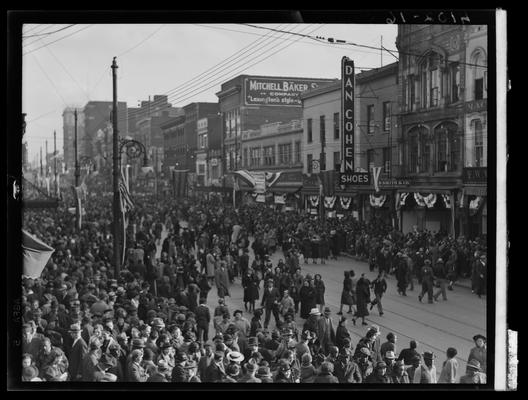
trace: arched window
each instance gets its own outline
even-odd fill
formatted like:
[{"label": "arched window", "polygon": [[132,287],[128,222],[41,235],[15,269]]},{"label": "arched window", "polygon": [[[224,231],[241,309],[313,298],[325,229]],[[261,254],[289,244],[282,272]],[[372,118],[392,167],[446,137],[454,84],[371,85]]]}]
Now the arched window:
[{"label": "arched window", "polygon": [[409,172],[414,173],[419,172],[418,154],[419,154],[418,142],[419,130],[415,129],[409,133]]},{"label": "arched window", "polygon": [[483,133],[482,124],[479,118],[472,121],[474,136],[474,148],[475,166],[480,167],[484,166],[484,148]]},{"label": "arched window", "polygon": [[439,106],[439,101],[441,94],[441,86],[442,78],[440,69],[441,65],[441,55],[435,52],[431,52],[425,57],[424,57],[420,65],[420,82],[421,92],[420,90],[421,99],[420,103],[422,108],[435,107]]},{"label": "arched window", "polygon": [[458,127],[455,123],[449,122],[445,122],[436,127],[434,133],[436,148],[436,172],[449,172],[458,171],[460,164],[460,142],[458,134]]},{"label": "arched window", "polygon": [[478,49],[472,54],[471,61],[472,65],[473,89],[473,100],[479,100],[487,98],[487,68],[484,66],[487,66],[487,59],[485,54],[483,50]]}]

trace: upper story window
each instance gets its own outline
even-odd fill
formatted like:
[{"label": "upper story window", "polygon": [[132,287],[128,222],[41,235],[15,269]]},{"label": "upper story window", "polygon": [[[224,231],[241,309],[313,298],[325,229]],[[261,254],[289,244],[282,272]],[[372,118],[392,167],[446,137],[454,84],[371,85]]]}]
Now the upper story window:
[{"label": "upper story window", "polygon": [[291,143],[286,143],[284,144],[279,144],[278,148],[279,154],[279,164],[283,164],[288,165],[290,164],[292,160],[291,153]]},{"label": "upper story window", "polygon": [[482,123],[479,118],[472,121],[474,137],[474,151],[475,167],[482,167],[486,166],[484,155],[484,137]]},{"label": "upper story window", "polygon": [[296,141],[295,144],[295,163],[301,163],[301,141]]},{"label": "upper story window", "polygon": [[326,116],[322,115],[320,117],[320,143],[326,143],[326,136],[325,121],[325,117]]},{"label": "upper story window", "polygon": [[374,134],[375,130],[374,117],[374,105],[367,105],[367,130],[368,134]]},{"label": "upper story window", "polygon": [[420,102],[422,108],[435,107],[439,105],[439,99],[442,94],[441,91],[441,86],[442,78],[440,70],[441,64],[441,58],[439,54],[435,52],[432,52],[424,58],[419,66],[420,70],[421,101]]},{"label": "upper story window", "polygon": [[430,142],[427,129],[423,126],[418,126],[411,129],[408,134],[407,148],[408,160],[407,159],[409,173],[413,173],[428,172],[430,163]]},{"label": "upper story window", "polygon": [[260,147],[255,147],[250,149],[250,166],[253,167],[259,167],[260,165],[261,155],[261,151]]},{"label": "upper story window", "polygon": [[340,135],[340,124],[339,113],[334,113],[333,116],[334,134],[334,139],[339,139]]},{"label": "upper story window", "polygon": [[388,132],[390,130],[391,104],[388,100],[387,102],[383,102],[383,130],[384,132]]},{"label": "upper story window", "polygon": [[313,126],[312,120],[311,118],[307,120],[307,143],[312,143],[313,141],[313,133],[312,128],[313,130],[312,124]]},{"label": "upper story window", "polygon": [[459,63],[454,62],[449,65],[449,88],[450,90],[449,95],[449,99],[451,103],[459,101],[460,95],[460,68]]},{"label": "upper story window", "polygon": [[267,166],[271,166],[275,165],[275,146],[273,145],[271,146],[267,146],[263,148],[264,156],[264,165]]},{"label": "upper story window", "polygon": [[473,87],[473,100],[479,100],[487,98],[487,61],[486,56],[483,50],[479,49],[472,54],[471,60],[471,64],[474,64],[469,66],[471,68]]}]

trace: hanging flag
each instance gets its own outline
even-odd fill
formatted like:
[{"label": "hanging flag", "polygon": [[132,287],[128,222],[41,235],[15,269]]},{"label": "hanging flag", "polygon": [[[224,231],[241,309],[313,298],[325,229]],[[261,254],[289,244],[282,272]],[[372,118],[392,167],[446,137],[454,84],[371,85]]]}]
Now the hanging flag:
[{"label": "hanging flag", "polygon": [[271,187],[272,187],[275,182],[279,179],[282,173],[283,172],[276,172],[272,173],[266,172],[265,175],[266,183],[266,187],[270,188]]},{"label": "hanging flag", "polygon": [[55,250],[34,236],[22,229],[23,237],[22,243],[23,257],[23,276],[34,279],[39,278],[48,261]]},{"label": "hanging flag", "polygon": [[450,195],[444,194],[441,195],[444,202],[446,208],[448,209],[452,208],[451,207]]},{"label": "hanging flag", "polygon": [[256,180],[255,178],[249,171],[245,170],[239,170],[231,172],[234,176],[239,178],[246,183],[249,187],[254,188],[256,184]]},{"label": "hanging flag", "polygon": [[400,194],[400,206],[404,206],[406,202],[406,200],[410,193],[406,192]]},{"label": "hanging flag", "polygon": [[74,191],[75,207],[76,211],[77,229],[81,230],[82,222],[82,200],[83,196],[82,189],[79,185],[79,187],[74,187]]},{"label": "hanging flag", "polygon": [[240,191],[240,187],[238,183],[238,181],[236,177],[236,176],[235,174],[233,186],[234,191]]}]

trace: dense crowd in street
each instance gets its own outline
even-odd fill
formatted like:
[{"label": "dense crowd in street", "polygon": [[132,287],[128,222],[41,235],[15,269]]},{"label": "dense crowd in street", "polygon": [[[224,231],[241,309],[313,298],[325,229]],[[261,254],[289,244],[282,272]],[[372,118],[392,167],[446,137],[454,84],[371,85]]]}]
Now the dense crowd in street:
[{"label": "dense crowd in street", "polygon": [[[207,200],[159,198],[156,202],[152,195],[134,196],[135,206],[130,215],[125,263],[116,277],[113,266],[111,193],[88,198],[82,230],[75,230],[75,217],[62,206],[57,210],[24,210],[23,228],[56,249],[39,279],[23,279],[23,381],[156,382],[400,383],[486,383],[486,338],[478,333],[473,338],[475,345],[469,354],[466,372],[458,367],[457,350],[449,347],[444,354],[420,353],[416,340],[399,351],[396,335],[371,325],[362,339],[353,344],[347,323],[367,325],[364,319],[375,306],[383,316],[382,299],[387,288],[386,275],[395,275],[399,294],[405,297],[415,286],[422,285],[417,301],[447,300],[447,291],[459,278],[471,278],[474,293],[479,296],[486,294],[486,240],[454,239],[442,233],[416,232],[405,234],[378,221],[363,223],[351,218],[329,219],[322,225],[316,218],[300,211],[280,212],[262,205],[244,205],[235,210],[218,199]],[[370,270],[379,274],[372,283],[364,275],[356,277],[354,271],[345,271],[338,326],[333,326],[330,308],[325,305],[324,273],[312,275],[301,271],[306,263],[325,263],[343,256],[354,256],[369,263]],[[225,301],[234,284],[243,286],[243,300],[239,309],[230,310]],[[274,266],[270,256],[280,250],[284,256]],[[218,305],[208,299],[210,291],[217,291]],[[254,316],[249,320],[245,318],[242,309]],[[295,323],[296,315],[304,320],[303,324]]]}]

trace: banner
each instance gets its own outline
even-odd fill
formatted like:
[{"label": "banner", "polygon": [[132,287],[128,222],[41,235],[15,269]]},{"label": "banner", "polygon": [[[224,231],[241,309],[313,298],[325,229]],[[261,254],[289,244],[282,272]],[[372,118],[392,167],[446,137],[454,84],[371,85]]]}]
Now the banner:
[{"label": "banner", "polygon": [[256,202],[263,203],[265,203],[266,199],[265,201],[265,195],[263,194],[257,194],[256,198]]},{"label": "banner", "polygon": [[448,209],[452,208],[451,207],[450,195],[444,194],[441,195],[444,202],[446,208]]},{"label": "banner", "polygon": [[271,173],[267,172],[265,173],[266,183],[266,187],[271,187],[280,177],[282,173],[283,172],[277,172]]},{"label": "banner", "polygon": [[[355,82],[354,61],[345,56],[341,59],[341,106],[342,158],[341,169],[342,177],[354,173],[354,151],[355,117],[354,113],[355,95]],[[343,184],[343,177],[341,181]]]},{"label": "banner", "polygon": [[173,184],[174,196],[178,198],[181,197],[185,197],[187,190],[187,180],[188,182],[187,176],[188,170],[174,170],[173,173]]},{"label": "banner", "polygon": [[275,195],[274,198],[274,203],[277,204],[285,204],[285,200],[286,196],[284,194],[282,195]]},{"label": "banner", "polygon": [[40,277],[41,274],[52,254],[55,250],[34,236],[22,229],[23,237],[22,241],[23,259],[23,276],[35,279]]},{"label": "banner", "polygon": [[252,173],[252,175],[254,179],[254,189],[256,193],[265,193],[266,189],[266,172],[257,171]]},{"label": "banner", "polygon": [[424,196],[417,192],[416,193],[415,191],[414,196],[416,202],[419,206],[423,207],[427,206],[428,208],[432,208],[436,202],[437,198],[435,193],[431,193],[425,196]]}]

